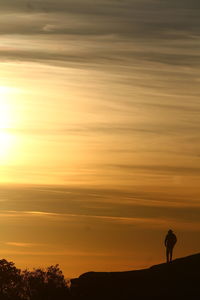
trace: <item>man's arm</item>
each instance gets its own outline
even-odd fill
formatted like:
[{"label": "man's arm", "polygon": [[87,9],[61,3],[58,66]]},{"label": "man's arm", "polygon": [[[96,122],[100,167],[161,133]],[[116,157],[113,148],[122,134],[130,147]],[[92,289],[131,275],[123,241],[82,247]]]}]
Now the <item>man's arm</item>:
[{"label": "man's arm", "polygon": [[175,234],[174,235],[174,244],[176,244],[177,240],[177,238]]}]

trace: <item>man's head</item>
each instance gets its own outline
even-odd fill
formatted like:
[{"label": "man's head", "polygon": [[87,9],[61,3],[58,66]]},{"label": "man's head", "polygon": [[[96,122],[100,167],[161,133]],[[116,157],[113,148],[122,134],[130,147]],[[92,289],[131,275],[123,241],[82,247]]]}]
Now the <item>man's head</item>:
[{"label": "man's head", "polygon": [[172,234],[174,232],[170,229],[168,232],[168,234]]}]

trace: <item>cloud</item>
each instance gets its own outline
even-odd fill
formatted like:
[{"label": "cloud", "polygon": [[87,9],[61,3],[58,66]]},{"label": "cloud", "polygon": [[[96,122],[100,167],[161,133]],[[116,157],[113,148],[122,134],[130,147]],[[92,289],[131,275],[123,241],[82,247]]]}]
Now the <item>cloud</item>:
[{"label": "cloud", "polygon": [[[128,0],[123,2],[114,0],[106,1],[94,1],[88,0],[83,2],[79,0],[75,1],[67,0],[68,1],[60,0],[55,2],[51,0],[45,1],[17,1],[14,5],[13,2],[4,0],[0,2],[2,11],[17,14],[35,14],[36,18],[42,14],[50,18],[54,17],[57,24],[60,18],[63,25],[66,17],[73,16],[77,23],[88,25],[83,27],[79,26],[79,34],[96,34],[101,31],[101,34],[112,33],[125,35],[131,37],[146,37],[165,38],[169,37],[174,38],[178,37],[189,36],[191,32],[196,33],[199,26],[198,14],[199,4],[192,1],[188,3],[177,0],[173,2],[161,1],[140,1]],[[53,23],[47,22],[46,26]],[[71,26],[71,32],[74,30]]]},{"label": "cloud", "polygon": [[[163,0],[157,1],[119,1],[115,0],[105,1],[93,1],[89,0],[85,1],[69,1],[60,0],[55,2],[50,0],[44,1],[29,1],[23,0],[14,2],[3,0],[1,6],[0,33],[8,38],[8,35],[17,36],[18,41],[23,38],[28,39],[32,36],[32,41],[38,41],[44,38],[50,40],[53,47],[55,39],[60,46],[56,52],[44,47],[36,51],[34,48],[30,49],[15,49],[15,46],[10,43],[10,47],[0,51],[0,57],[5,60],[36,61],[51,64],[55,64],[61,62],[77,62],[77,64],[84,63],[110,64],[121,63],[126,64],[130,66],[130,63],[135,64],[139,59],[141,63],[149,62],[160,63],[165,65],[190,66],[195,66],[199,60],[199,53],[195,50],[198,43],[198,35],[200,27],[200,21],[198,17],[199,4],[194,1],[188,3],[177,0],[168,2]],[[75,48],[70,52],[67,44],[71,41],[75,42]],[[87,51],[80,51],[85,40]],[[99,37],[104,39],[98,42]],[[139,44],[141,49],[136,49]],[[63,54],[59,49],[64,49]]]},{"label": "cloud", "polygon": [[31,243],[17,242],[5,242],[5,245],[17,247],[20,247],[25,248],[23,247],[28,248],[26,247],[30,248],[29,247],[39,246],[39,244]]},{"label": "cloud", "polygon": [[[18,250],[19,251],[14,250],[10,250],[6,249],[7,250],[0,250],[0,254],[3,255],[9,255],[34,256],[48,256],[46,257],[56,256],[60,257],[60,256],[85,257],[112,257],[119,256],[119,254],[117,253],[102,252],[76,251],[64,251],[60,250],[54,251],[47,251],[49,250],[40,251],[34,250],[36,251]],[[12,245],[15,246],[17,245]]]},{"label": "cloud", "polygon": [[[79,222],[81,226],[82,221],[96,221],[106,223],[111,223],[121,225],[129,225],[136,226],[140,228],[150,228],[154,229],[163,228],[163,229],[167,228],[170,223],[174,227],[183,230],[200,231],[200,223],[197,218],[197,220],[185,220],[177,216],[173,218],[171,217],[157,217],[159,216],[153,217],[134,217],[122,216],[104,215],[100,215],[68,213],[54,213],[39,211],[1,211],[0,214],[1,218],[9,218],[19,217],[26,219],[31,217],[34,218],[47,218],[54,222],[72,222],[73,219],[77,225]],[[21,247],[30,247],[34,245],[32,244],[26,243],[10,242],[5,243],[10,246]],[[188,209],[187,212],[188,215]]]},{"label": "cloud", "polygon": [[198,138],[200,126],[198,122],[195,121],[196,114],[200,111],[200,106],[196,105],[187,106],[182,104],[173,105],[162,103],[155,103],[151,102],[147,103],[138,103],[133,101],[127,102],[122,100],[118,102],[124,105],[124,115],[128,111],[127,117],[130,117],[136,108],[143,110],[149,110],[151,113],[160,114],[164,112],[173,114],[182,116],[184,113],[188,116],[189,114],[194,117],[192,122],[179,123],[172,120],[171,123],[167,122],[158,123],[151,120],[147,120],[142,122],[137,121],[137,122],[132,121],[124,122],[119,122],[115,124],[108,122],[90,122],[84,121],[80,124],[76,123],[77,124],[54,123],[52,127],[39,127],[13,128],[5,129],[8,134],[32,135],[40,137],[41,136],[52,137],[52,139],[58,139],[59,137],[80,136],[83,138],[93,137],[97,135],[108,136],[112,135],[115,136],[134,136],[132,137],[141,136],[150,137],[157,136],[161,137],[164,135],[167,137],[175,137],[179,138],[184,135],[184,139]]},{"label": "cloud", "polygon": [[62,219],[77,218],[104,218],[115,218],[133,218],[133,221],[138,218],[144,220],[148,218],[153,219],[161,216],[165,219],[173,218],[187,222],[194,221],[198,221],[200,207],[198,195],[195,191],[188,190],[183,194],[181,186],[179,191],[175,188],[160,188],[155,191],[154,188],[150,188],[143,185],[143,188],[134,186],[134,190],[97,188],[54,186],[26,186],[15,188],[9,191],[8,188],[1,186],[2,193],[7,201],[4,207],[11,207],[16,210],[4,210],[0,212],[2,217],[18,217],[46,218],[50,220],[64,218]]},{"label": "cloud", "polygon": [[[137,170],[154,172],[159,173],[179,174],[182,175],[200,175],[200,168],[199,166],[195,167],[188,166],[181,166],[175,165],[177,166],[163,165],[133,165],[129,164],[125,165],[121,164],[117,165],[118,164],[114,165],[110,165],[110,168],[111,167],[120,169],[124,170],[123,169],[131,171]],[[109,165],[107,166],[108,168],[109,166]]]}]

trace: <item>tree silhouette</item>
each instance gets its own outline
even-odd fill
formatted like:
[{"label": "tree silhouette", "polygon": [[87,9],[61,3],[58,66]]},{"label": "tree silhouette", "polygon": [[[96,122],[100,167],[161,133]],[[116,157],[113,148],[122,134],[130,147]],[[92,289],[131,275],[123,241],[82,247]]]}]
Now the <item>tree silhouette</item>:
[{"label": "tree silhouette", "polygon": [[20,269],[16,268],[13,262],[9,262],[4,259],[0,260],[0,299],[24,299],[21,297],[23,293],[23,285],[22,278],[20,273],[21,273]]},{"label": "tree silhouette", "polygon": [[61,270],[60,269],[58,265],[54,265],[56,266],[51,266],[46,269],[48,270],[39,269],[35,269],[32,271],[25,270],[23,273],[23,277],[24,285],[26,288],[26,294],[28,297],[28,299],[35,300],[44,300],[49,299],[47,300],[61,299],[59,300],[65,299],[69,299],[69,290]]},{"label": "tree silhouette", "polygon": [[3,258],[0,262],[0,300],[57,300],[70,299],[70,292],[62,272],[58,265],[48,267],[47,269],[35,269],[32,271],[27,270],[23,271],[16,268],[13,262],[9,262]]}]

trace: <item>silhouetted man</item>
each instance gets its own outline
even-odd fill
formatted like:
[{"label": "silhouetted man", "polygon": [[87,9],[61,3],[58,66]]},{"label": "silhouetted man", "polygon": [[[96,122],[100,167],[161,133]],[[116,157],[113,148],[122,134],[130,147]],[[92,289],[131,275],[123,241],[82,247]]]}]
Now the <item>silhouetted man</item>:
[{"label": "silhouetted man", "polygon": [[172,261],[173,249],[177,241],[177,237],[176,236],[173,232],[172,230],[169,230],[166,236],[165,241],[166,253],[166,257],[167,263],[168,263]]}]

